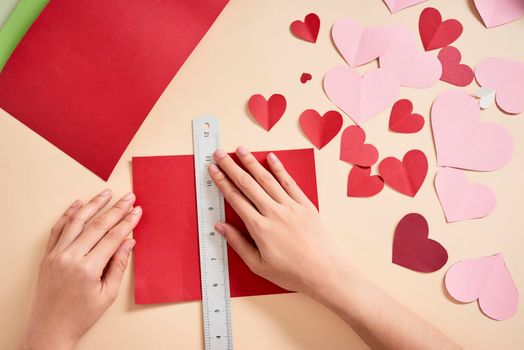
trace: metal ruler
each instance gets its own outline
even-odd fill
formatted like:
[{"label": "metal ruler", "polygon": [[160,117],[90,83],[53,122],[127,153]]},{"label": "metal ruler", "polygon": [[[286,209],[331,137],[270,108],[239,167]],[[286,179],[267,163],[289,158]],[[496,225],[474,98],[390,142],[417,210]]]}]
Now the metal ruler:
[{"label": "metal ruler", "polygon": [[223,197],[208,173],[208,166],[213,160],[213,153],[220,145],[220,137],[219,122],[217,118],[209,116],[203,116],[193,120],[192,124],[193,132],[194,162],[196,185],[196,192],[198,219],[198,226],[200,261],[201,283],[203,307],[205,350],[232,350],[232,344],[230,294],[227,249],[227,243],[223,237],[214,231],[214,225],[225,218]]}]

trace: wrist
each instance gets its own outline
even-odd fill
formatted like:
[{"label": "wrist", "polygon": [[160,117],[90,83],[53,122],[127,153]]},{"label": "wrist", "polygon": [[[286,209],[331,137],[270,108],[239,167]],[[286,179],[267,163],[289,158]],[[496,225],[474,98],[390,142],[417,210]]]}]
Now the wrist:
[{"label": "wrist", "polygon": [[67,339],[66,337],[45,335],[43,334],[37,334],[40,332],[34,332],[26,331],[22,338],[20,342],[19,349],[22,350],[46,350],[50,349],[57,350],[72,350],[77,342],[71,339]]}]

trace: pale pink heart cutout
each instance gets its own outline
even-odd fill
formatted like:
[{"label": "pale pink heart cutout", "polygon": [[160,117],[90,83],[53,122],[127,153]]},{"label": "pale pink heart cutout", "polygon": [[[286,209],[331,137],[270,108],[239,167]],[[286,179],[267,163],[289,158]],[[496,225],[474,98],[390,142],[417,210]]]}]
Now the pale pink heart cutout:
[{"label": "pale pink heart cutout", "polygon": [[394,13],[403,9],[423,2],[428,0],[384,0],[384,1],[392,13]]},{"label": "pale pink heart cutout", "polygon": [[519,302],[518,291],[514,282],[501,254],[496,255],[461,261],[450,267],[445,276],[445,285],[448,292],[455,300],[465,303],[469,303],[478,299],[479,305],[484,314],[496,320],[505,320],[513,316],[517,311]]},{"label": "pale pink heart cutout", "polygon": [[384,110],[395,101],[399,93],[399,85],[398,80],[394,74],[388,70],[381,68],[374,69],[369,71],[362,77],[353,69],[347,66],[341,66],[331,70],[325,75],[323,83],[325,91],[329,99],[350,117],[356,124],[361,125],[374,116]]},{"label": "pale pink heart cutout", "polygon": [[475,77],[480,86],[489,88],[496,91],[496,101],[498,106],[507,113],[516,114],[520,113],[524,111],[524,62],[519,62],[501,58],[488,58],[481,61],[475,68]]},{"label": "pale pink heart cutout", "polygon": [[378,27],[371,27],[365,28],[359,23],[350,19],[343,19],[335,21],[331,32],[333,40],[338,50],[350,66],[355,67],[367,63],[376,59],[386,51],[389,45],[389,33],[386,28]]},{"label": "pale pink heart cutout", "polygon": [[481,122],[480,117],[480,108],[476,99],[461,90],[453,90],[442,93],[434,102],[431,111],[431,118],[432,128],[437,154],[437,165],[442,166],[481,171],[493,171],[501,168],[509,162],[512,156],[514,146],[511,134],[502,126],[493,122]]},{"label": "pale pink heart cutout", "polygon": [[475,5],[486,27],[490,28],[508,23],[518,19],[524,16],[524,1],[520,0],[474,0]]},{"label": "pale pink heart cutout", "polygon": [[379,59],[380,67],[389,69],[397,75],[400,85],[413,88],[428,88],[434,85],[439,81],[442,74],[442,66],[439,60],[433,53],[424,51],[417,38],[413,32],[403,27],[393,27],[388,29],[390,31],[391,41],[389,48]]},{"label": "pale pink heart cutout", "polygon": [[495,207],[496,201],[495,195],[489,187],[483,184],[470,184],[465,175],[464,171],[451,168],[440,168],[435,178],[435,185],[438,197],[448,222],[453,222],[483,217],[489,215]]}]

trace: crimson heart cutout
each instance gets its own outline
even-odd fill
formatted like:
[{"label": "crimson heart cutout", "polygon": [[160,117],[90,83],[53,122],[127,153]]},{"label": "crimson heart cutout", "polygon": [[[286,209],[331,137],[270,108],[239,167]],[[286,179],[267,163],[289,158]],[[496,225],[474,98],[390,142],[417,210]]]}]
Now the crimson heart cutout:
[{"label": "crimson heart cutout", "polygon": [[312,79],[312,75],[308,73],[302,73],[301,77],[300,78],[301,83],[304,84],[308,81]]},{"label": "crimson heart cutout", "polygon": [[316,111],[312,109],[308,109],[301,114],[299,121],[301,128],[310,141],[314,144],[316,148],[320,150],[336,136],[342,127],[343,121],[342,115],[336,111],[328,111],[322,116]]},{"label": "crimson heart cutout", "polygon": [[422,129],[424,125],[425,121],[423,117],[419,114],[412,113],[413,109],[413,105],[411,101],[407,99],[398,100],[393,106],[390,115],[389,126],[390,130],[401,133],[415,133]]},{"label": "crimson heart cutout", "polygon": [[363,167],[369,167],[374,164],[375,164],[378,159],[378,151],[375,146],[369,144],[365,144],[366,135],[364,131],[360,126],[352,125],[345,129],[342,135],[341,141],[340,160],[344,161]]},{"label": "crimson heart cutout", "polygon": [[384,182],[380,176],[376,175],[370,176],[371,168],[362,168],[358,166],[353,166],[350,172],[348,177],[347,192],[347,197],[369,197],[373,196],[377,194],[382,190],[384,186]]},{"label": "crimson heart cutout", "polygon": [[392,261],[393,263],[418,272],[433,272],[438,270],[444,266],[449,258],[446,249],[439,243],[428,238],[429,232],[428,224],[425,218],[421,215],[417,213],[411,213],[404,216],[398,224],[396,228],[393,243],[393,252]]},{"label": "crimson heart cutout", "polygon": [[462,24],[458,21],[454,19],[449,19],[443,22],[440,12],[434,8],[428,7],[422,11],[419,20],[419,31],[425,50],[428,51],[444,47],[449,45],[455,41],[461,34],[463,30]]},{"label": "crimson heart cutout", "polygon": [[267,101],[261,94],[256,94],[249,99],[248,106],[251,113],[261,126],[268,131],[279,121],[285,111],[286,107],[286,100],[284,96],[280,94],[274,94]]},{"label": "crimson heart cutout", "polygon": [[297,20],[291,23],[290,28],[294,35],[301,39],[312,43],[316,42],[318,36],[320,25],[320,21],[319,16],[314,13],[310,13],[305,17],[304,21]]},{"label": "crimson heart cutout", "polygon": [[442,65],[442,74],[440,80],[447,82],[454,85],[463,87],[469,85],[473,80],[474,76],[474,72],[469,66],[464,64],[460,64],[461,59],[461,55],[460,51],[456,48],[452,46],[448,46],[441,49],[438,55],[438,59],[439,59]]},{"label": "crimson heart cutout", "polygon": [[379,171],[386,184],[401,193],[414,197],[423,183],[427,173],[428,167],[427,159],[424,153],[419,150],[411,150],[405,154],[402,161],[401,161],[394,157],[389,157],[382,160],[379,166]]}]

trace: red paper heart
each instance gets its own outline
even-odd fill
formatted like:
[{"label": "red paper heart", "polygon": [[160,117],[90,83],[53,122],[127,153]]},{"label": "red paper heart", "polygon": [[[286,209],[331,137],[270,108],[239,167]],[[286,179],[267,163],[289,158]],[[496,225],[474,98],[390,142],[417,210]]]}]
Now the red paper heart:
[{"label": "red paper heart", "polygon": [[302,73],[301,77],[300,78],[301,83],[305,84],[308,81],[312,79],[312,75],[308,73]]},{"label": "red paper heart", "polygon": [[419,114],[412,113],[413,109],[413,105],[411,101],[407,99],[398,100],[393,106],[390,115],[389,126],[390,130],[401,133],[415,133],[422,129],[424,125],[425,121],[423,117]]},{"label": "red paper heart", "polygon": [[250,111],[253,116],[259,123],[262,127],[268,131],[279,121],[286,109],[286,100],[284,96],[280,94],[274,94],[267,101],[261,94],[257,94],[252,96],[249,100],[248,105]]},{"label": "red paper heart", "polygon": [[316,111],[312,109],[308,109],[302,113],[299,119],[300,124],[303,131],[310,141],[314,144],[316,148],[320,150],[336,136],[342,127],[343,121],[342,115],[336,111],[328,111],[322,116]]},{"label": "red paper heart", "polygon": [[449,45],[455,41],[461,34],[463,30],[462,24],[458,21],[454,19],[449,19],[443,22],[440,12],[434,8],[428,7],[422,11],[419,20],[419,31],[425,50],[428,51],[444,47]]},{"label": "red paper heart", "polygon": [[369,197],[373,196],[377,194],[382,190],[384,186],[384,182],[382,178],[378,175],[370,176],[371,168],[362,168],[358,166],[353,166],[350,172],[348,177],[347,192],[347,197]]},{"label": "red paper heart", "polygon": [[312,43],[316,42],[318,36],[320,25],[320,19],[315,13],[311,13],[306,16],[304,21],[297,20],[291,23],[290,28],[294,35],[301,39]]},{"label": "red paper heart", "polygon": [[427,159],[424,153],[419,150],[411,150],[405,154],[402,161],[401,161],[394,157],[389,157],[382,160],[379,166],[379,171],[385,183],[397,191],[412,197],[414,197],[423,183],[427,173],[428,167]]},{"label": "red paper heart", "polygon": [[360,126],[352,125],[345,129],[342,135],[341,141],[340,160],[364,167],[369,167],[374,164],[375,164],[378,159],[378,152],[375,146],[369,144],[365,144],[366,135],[364,131]]},{"label": "red paper heart", "polygon": [[427,221],[422,215],[415,213],[411,213],[404,216],[398,224],[396,228],[393,243],[393,250],[392,261],[393,263],[418,272],[433,272],[438,270],[444,266],[449,258],[446,249],[439,243],[428,238],[429,233],[429,229]]},{"label": "red paper heart", "polygon": [[469,66],[464,64],[460,64],[461,59],[461,55],[460,51],[456,48],[452,46],[448,46],[441,49],[438,55],[438,59],[439,59],[442,65],[442,74],[440,80],[450,83],[450,84],[463,87],[469,85],[473,80],[474,76],[474,72]]}]

